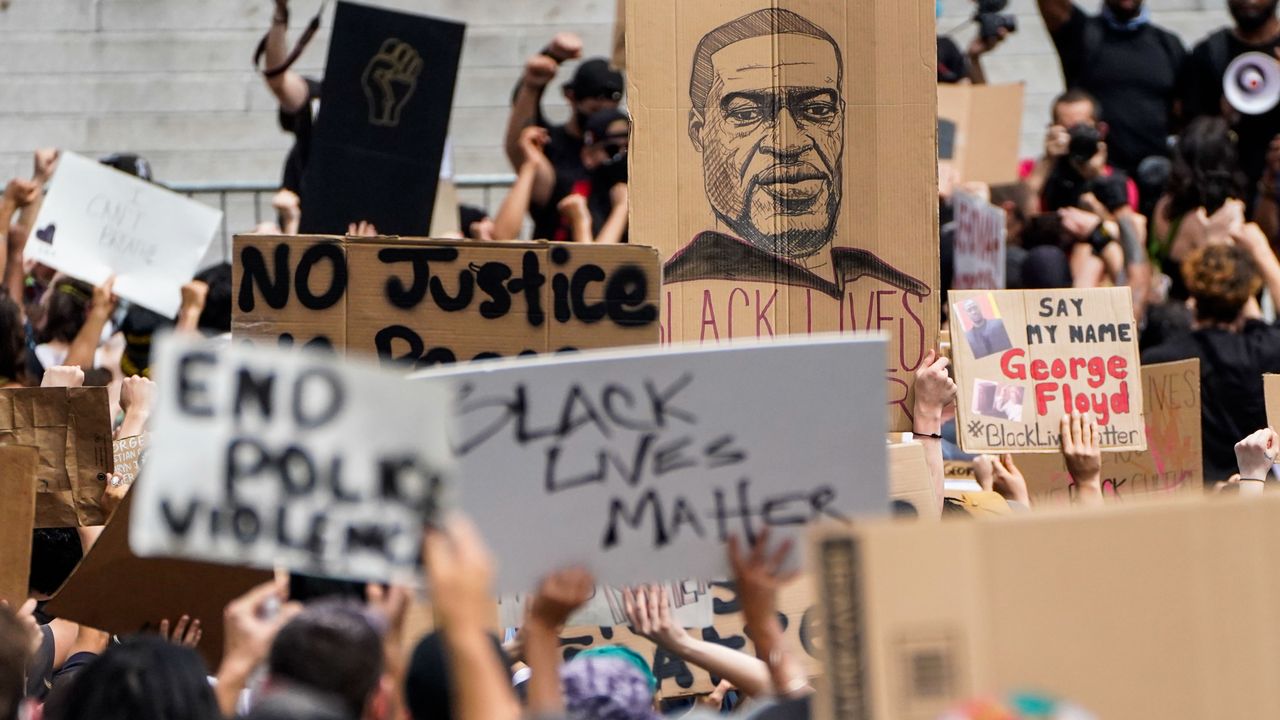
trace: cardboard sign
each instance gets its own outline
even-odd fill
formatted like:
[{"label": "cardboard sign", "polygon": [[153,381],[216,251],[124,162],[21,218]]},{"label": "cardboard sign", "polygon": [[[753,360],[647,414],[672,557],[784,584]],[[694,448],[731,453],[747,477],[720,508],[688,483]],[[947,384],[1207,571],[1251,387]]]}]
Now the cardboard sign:
[{"label": "cardboard sign", "polygon": [[[614,627],[576,627],[571,625],[561,633],[562,652],[566,662],[582,650],[608,645],[621,645],[633,649],[648,661],[659,683],[658,696],[668,698],[710,693],[715,687],[719,678],[712,678],[706,671],[679,658],[633,632],[625,625]],[[779,593],[779,611],[788,648],[813,676],[820,672],[817,607],[812,592],[813,578],[803,575],[781,589]],[[695,637],[755,656],[753,645],[745,633],[740,603],[732,583],[716,582],[711,585],[714,613],[712,623],[692,630]]]},{"label": "cardboard sign", "polygon": [[956,290],[963,289],[1004,289],[1006,285],[1006,242],[1007,236],[1006,213],[1003,209],[974,196],[961,193],[954,196],[956,227],[954,235],[954,268],[951,288]]},{"label": "cardboard sign", "polygon": [[[665,582],[668,591],[673,622],[682,627],[708,627],[712,625],[713,612],[712,593],[709,585],[702,581],[691,580]],[[567,619],[567,627],[614,627],[629,623],[625,612],[623,588],[611,586],[597,586],[589,600]],[[528,593],[508,595],[500,598],[498,605],[498,619],[500,627],[519,627],[525,623],[526,602],[531,597]]]},{"label": "cardboard sign", "polygon": [[971,85],[937,84],[937,109],[939,121],[954,125],[954,140],[951,160],[962,182],[976,181],[994,185],[1004,185],[1018,182],[1019,149],[1022,125],[1024,84],[1019,83],[1002,85]]},{"label": "cardboard sign", "polygon": [[1280,428],[1280,375],[1272,374],[1264,374],[1263,378],[1264,384],[1264,399],[1268,424],[1273,429]]},{"label": "cardboard sign", "polygon": [[493,243],[455,241],[242,235],[234,238],[233,337],[271,344],[331,347],[419,367],[469,360],[568,350],[658,343],[659,263],[653,249],[627,245],[605,246],[517,242]]},{"label": "cardboard sign", "polygon": [[911,517],[926,520],[938,520],[941,515],[938,494],[925,457],[923,444],[916,442],[892,444],[888,445],[888,456],[891,494],[895,516]]},{"label": "cardboard sign", "polygon": [[271,579],[273,573],[239,567],[175,559],[137,557],[129,548],[129,530],[136,493],[146,482],[145,478],[127,494],[93,546],[46,607],[49,614],[111,633],[124,635],[157,628],[160,621],[166,618],[172,623],[184,614],[200,619],[203,636],[197,648],[212,671],[217,668],[223,652],[223,610],[228,603],[253,587]]},{"label": "cardboard sign", "polygon": [[[1199,359],[1142,366],[1141,373],[1144,399],[1145,431],[1148,448],[1146,452],[1124,451],[1104,453],[1102,457],[1102,484],[1104,494],[1110,498],[1124,499],[1142,495],[1163,494],[1185,492],[1195,494],[1203,492],[1204,483],[1202,457]],[[1076,490],[1061,455],[1037,454],[1015,456],[1015,462],[1026,479],[1033,502],[1037,504],[1068,503],[1075,497]]]},{"label": "cardboard sign", "polygon": [[1092,413],[1098,422],[1103,449],[1146,450],[1142,396],[1139,384],[1138,335],[1128,287],[1078,290],[955,291],[950,294],[954,362],[958,387],[957,434],[962,450],[972,453],[1030,452],[1060,452],[1060,420],[1068,412]]},{"label": "cardboard sign", "polygon": [[129,485],[133,483],[139,472],[151,437],[146,433],[142,435],[118,439],[113,442],[114,466],[114,471],[121,479],[124,484]]},{"label": "cardboard sign", "polygon": [[731,533],[750,538],[767,524],[785,537],[812,520],[886,513],[889,505],[883,431],[874,411],[883,399],[883,384],[875,380],[883,364],[885,339],[833,337],[674,351],[613,352],[489,363],[470,369],[428,371],[414,377],[447,380],[457,388],[454,447],[460,472],[459,502],[476,523],[500,562],[497,592],[528,592],[546,572],[572,564],[586,565],[605,586],[690,578],[713,579],[729,576],[724,544]]},{"label": "cardboard sign", "polygon": [[0,445],[18,445],[38,448],[40,455],[36,477],[36,527],[69,527],[102,525],[106,518],[99,504],[107,474],[112,471],[111,422],[107,389],[103,387],[56,388],[21,388],[0,390]]},{"label": "cardboard sign", "polygon": [[181,286],[192,279],[222,221],[222,212],[159,186],[70,152],[63,152],[23,256],[97,286],[115,274],[114,292],[121,297],[167,317],[175,317],[181,305]]},{"label": "cardboard sign", "polygon": [[647,0],[627,4],[628,106],[635,120],[630,153],[631,240],[658,248],[664,261],[662,301],[663,342],[716,343],[736,338],[771,338],[778,335],[883,330],[891,337],[881,373],[886,376],[890,430],[910,430],[912,373],[937,340],[939,271],[935,146],[936,48],[933,5],[925,0],[723,0]]},{"label": "cardboard sign", "polygon": [[344,2],[337,3],[324,76],[321,102],[302,185],[302,215],[300,225],[302,233],[344,233],[349,223],[369,220],[384,234],[425,235],[429,232],[448,127],[465,24]]},{"label": "cardboard sign", "polygon": [[0,505],[0,566],[0,600],[8,602],[11,608],[17,608],[27,599],[29,588],[29,577],[36,498],[36,478],[39,453],[38,448],[18,446],[0,446],[0,494],[5,499]]},{"label": "cardboard sign", "polygon": [[[1164,720],[1271,717],[1280,712],[1280,657],[1274,651],[1280,620],[1274,611],[1280,572],[1273,551],[1280,542],[1280,497],[1270,496],[1135,503],[1093,511],[1047,511],[1006,517],[997,522],[888,523],[872,521],[817,534],[814,553],[825,660],[814,718],[896,720],[939,717],[969,699],[1029,691],[1076,704],[1099,718],[1160,718]],[[1042,717],[1068,717],[1046,709]]]},{"label": "cardboard sign", "polygon": [[437,496],[450,462],[446,433],[448,395],[441,387],[407,382],[396,374],[315,355],[225,345],[173,336],[156,348],[157,404],[147,461],[149,478],[138,487],[130,538],[132,550],[142,556],[161,555],[270,568],[281,567],[314,575],[382,581],[420,576],[421,527],[436,511]]}]

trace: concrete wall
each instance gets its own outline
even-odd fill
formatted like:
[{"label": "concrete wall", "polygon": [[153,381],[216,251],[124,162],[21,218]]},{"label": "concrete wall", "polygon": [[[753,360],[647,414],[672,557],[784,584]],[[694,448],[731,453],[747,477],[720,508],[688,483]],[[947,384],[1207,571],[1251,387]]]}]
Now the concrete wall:
[{"label": "concrete wall", "polygon": [[[149,157],[161,181],[276,181],[290,139],[276,126],[273,100],[250,66],[250,55],[272,14],[271,0],[12,0],[0,14],[0,177],[29,172],[31,149],[51,144],[90,154],[129,150]],[[464,20],[469,26],[451,125],[456,167],[459,174],[509,172],[500,145],[509,94],[526,56],[540,49],[558,29],[576,30],[584,36],[588,54],[606,54],[610,46],[615,0],[364,0],[373,4]],[[1033,154],[1040,145],[1049,99],[1061,89],[1057,60],[1032,0],[1013,0],[1009,10],[1019,16],[1020,30],[986,62],[992,82],[1025,81],[1028,85],[1022,149]],[[1225,22],[1225,0],[1149,0],[1156,19],[1191,42]],[[327,49],[328,20],[297,67],[319,76]],[[941,31],[960,25],[972,8],[970,0],[945,0]],[[318,0],[294,0],[292,24],[296,34],[319,5]],[[970,24],[953,34],[963,46],[974,31]],[[550,115],[562,112],[564,105],[553,98],[546,104]]]}]

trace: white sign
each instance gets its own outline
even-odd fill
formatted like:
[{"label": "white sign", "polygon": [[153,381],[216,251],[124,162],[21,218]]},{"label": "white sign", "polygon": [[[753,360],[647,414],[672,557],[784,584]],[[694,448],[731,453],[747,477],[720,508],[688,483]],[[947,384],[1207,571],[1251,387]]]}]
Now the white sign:
[{"label": "white sign", "polygon": [[[714,620],[714,600],[710,584],[699,581],[670,581],[662,583],[667,589],[672,620],[680,627],[687,628],[712,627]],[[575,628],[592,627],[614,627],[630,624],[625,609],[623,590],[617,587],[596,586],[590,599],[570,616],[565,627]],[[532,596],[526,593],[500,596],[498,606],[500,627],[518,627],[524,624],[526,616],[526,603]]]},{"label": "white sign", "polygon": [[732,535],[751,539],[767,525],[778,527],[780,537],[795,535],[809,521],[886,513],[889,503],[885,442],[885,339],[877,334],[856,339],[827,337],[685,350],[610,351],[549,358],[488,362],[464,369],[429,370],[415,376],[457,382],[453,445],[461,481],[453,498],[474,519],[499,560],[498,592],[528,592],[546,572],[575,563],[589,567],[602,585],[691,578],[714,579],[729,576],[724,542]]},{"label": "white sign", "polygon": [[1006,246],[1007,236],[1006,213],[1003,209],[971,195],[957,193],[954,197],[955,216],[953,289],[1004,289],[1006,285]]},{"label": "white sign", "polygon": [[158,186],[73,153],[63,152],[25,251],[25,257],[97,286],[114,273],[117,277],[114,288],[118,296],[173,319],[181,305],[181,286],[192,279],[222,220],[222,212]]},{"label": "white sign", "polygon": [[449,396],[445,386],[409,382],[397,373],[339,361],[327,356],[171,337],[158,344],[153,355],[158,398],[145,476],[136,484],[129,543],[136,554],[172,556],[269,568],[280,566],[309,574],[363,580],[413,580],[420,577],[419,561],[423,522],[434,514],[440,488],[451,464],[446,429]]}]

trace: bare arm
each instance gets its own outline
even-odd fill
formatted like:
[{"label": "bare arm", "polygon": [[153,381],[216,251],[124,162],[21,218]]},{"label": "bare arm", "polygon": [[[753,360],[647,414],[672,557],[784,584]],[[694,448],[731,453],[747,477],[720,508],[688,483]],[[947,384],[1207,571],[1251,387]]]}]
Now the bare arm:
[{"label": "bare arm", "polygon": [[1273,304],[1280,304],[1280,263],[1271,247],[1266,235],[1256,223],[1248,223],[1232,234],[1232,239],[1247,250],[1262,276],[1266,288],[1271,296]]},{"label": "bare arm", "polygon": [[628,185],[621,183],[611,189],[612,208],[609,215],[595,239],[596,244],[620,244],[625,236],[628,226],[629,196]]},{"label": "bare arm", "polygon": [[[288,113],[297,113],[308,103],[310,93],[306,80],[291,69],[277,75],[264,78],[282,110]],[[284,63],[289,53],[287,41],[288,27],[287,0],[277,0],[275,14],[266,38],[264,63],[266,68],[275,68]]]},{"label": "bare arm", "polygon": [[670,610],[670,594],[665,585],[623,589],[624,608],[633,631],[687,662],[704,669],[712,675],[727,680],[747,696],[756,697],[766,695],[773,689],[768,667],[764,662],[745,653],[696,638],[675,623]]},{"label": "bare arm", "polygon": [[939,437],[947,408],[954,403],[957,388],[955,383],[947,374],[948,359],[932,349],[916,369],[914,383],[913,422],[913,434],[923,445],[926,462],[934,485],[938,508],[942,508],[945,483],[941,441]]},{"label": "bare arm", "polygon": [[563,713],[565,707],[560,682],[560,666],[561,662],[559,634],[570,615],[589,599],[594,589],[594,578],[583,568],[572,568],[553,573],[544,579],[529,604],[525,627],[525,650],[526,662],[531,670],[528,695],[528,713],[535,717]]},{"label": "bare arm", "polygon": [[72,342],[64,364],[70,366],[78,366],[85,369],[90,369],[94,367],[96,351],[100,341],[102,332],[116,307],[117,299],[113,292],[114,275],[100,286],[96,287],[85,322]]},{"label": "bare arm", "polygon": [[1067,469],[1075,484],[1076,490],[1075,502],[1082,505],[1100,505],[1104,502],[1101,484],[1101,453],[1097,425],[1092,416],[1072,413],[1063,416],[1060,429],[1061,433],[1062,451]]},{"label": "bare arm", "polygon": [[544,56],[538,56],[531,59],[526,67],[525,75],[518,89],[509,115],[504,138],[504,147],[511,166],[517,169],[523,166],[527,158],[520,144],[520,134],[535,123],[545,83],[538,85],[541,75],[536,75],[537,80],[530,79],[532,73],[545,73],[549,62],[553,78],[555,65],[554,61]]},{"label": "bare arm", "polygon": [[1044,21],[1046,28],[1050,34],[1056,33],[1068,22],[1072,14],[1072,0],[1037,0],[1040,13]]}]

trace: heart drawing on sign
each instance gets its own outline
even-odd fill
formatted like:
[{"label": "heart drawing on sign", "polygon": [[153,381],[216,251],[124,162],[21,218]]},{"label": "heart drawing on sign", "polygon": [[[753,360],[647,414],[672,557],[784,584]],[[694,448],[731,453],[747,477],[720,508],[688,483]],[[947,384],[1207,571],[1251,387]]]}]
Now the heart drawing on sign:
[{"label": "heart drawing on sign", "polygon": [[38,228],[35,234],[37,239],[46,243],[52,244],[54,237],[56,226],[53,222],[42,228]]}]

